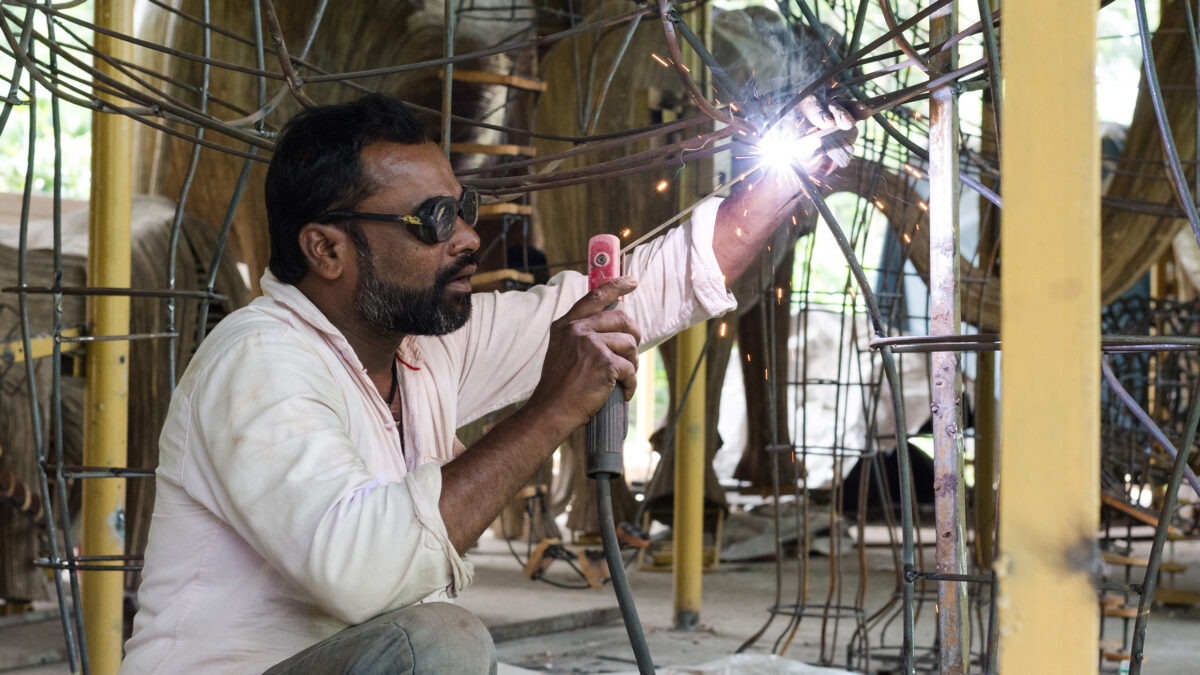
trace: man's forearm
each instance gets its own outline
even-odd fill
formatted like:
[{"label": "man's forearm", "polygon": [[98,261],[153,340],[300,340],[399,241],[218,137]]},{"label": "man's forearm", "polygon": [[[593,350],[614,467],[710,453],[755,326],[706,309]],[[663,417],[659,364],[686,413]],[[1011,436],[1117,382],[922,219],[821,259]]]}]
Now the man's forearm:
[{"label": "man's forearm", "polygon": [[783,220],[790,216],[799,201],[799,180],[793,173],[776,180],[773,170],[763,170],[737,186],[732,195],[723,201],[717,212],[713,235],[713,252],[729,286],[749,267]]},{"label": "man's forearm", "polygon": [[464,554],[497,516],[514,494],[524,486],[543,463],[573,430],[553,418],[551,412],[530,409],[526,406],[498,424],[470,448],[442,467],[442,488],[439,507],[450,540],[460,554]]}]

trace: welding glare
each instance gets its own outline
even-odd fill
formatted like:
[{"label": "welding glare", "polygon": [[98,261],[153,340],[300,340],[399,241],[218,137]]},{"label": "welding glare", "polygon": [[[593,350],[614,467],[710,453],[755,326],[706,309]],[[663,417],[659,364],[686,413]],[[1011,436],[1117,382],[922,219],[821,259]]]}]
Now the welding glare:
[{"label": "welding glare", "polygon": [[805,161],[814,155],[821,148],[821,141],[819,137],[806,136],[793,126],[780,124],[770,129],[757,143],[762,165],[772,168],[782,169],[790,166],[795,163]]}]

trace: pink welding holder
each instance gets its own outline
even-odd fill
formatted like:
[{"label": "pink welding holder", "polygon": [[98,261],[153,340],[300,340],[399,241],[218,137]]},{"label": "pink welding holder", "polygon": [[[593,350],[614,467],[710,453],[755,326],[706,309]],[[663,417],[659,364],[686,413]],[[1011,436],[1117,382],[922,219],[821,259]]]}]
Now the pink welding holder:
[{"label": "pink welding holder", "polygon": [[611,280],[621,276],[620,240],[616,236],[609,234],[594,235],[589,241],[588,252],[588,272],[589,290],[593,290]]}]

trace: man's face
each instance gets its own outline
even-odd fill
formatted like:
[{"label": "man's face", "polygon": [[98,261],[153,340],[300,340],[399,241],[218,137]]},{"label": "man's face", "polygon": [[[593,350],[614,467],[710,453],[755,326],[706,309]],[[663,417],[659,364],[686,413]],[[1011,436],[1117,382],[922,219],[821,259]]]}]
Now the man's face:
[{"label": "man's face", "polygon": [[[460,219],[454,234],[448,241],[430,245],[419,240],[408,226],[362,221],[352,222],[349,231],[357,250],[357,277],[352,301],[363,322],[383,333],[410,335],[444,335],[460,328],[469,319],[471,308],[469,275],[476,269],[474,254],[479,244],[478,235]],[[375,192],[354,209],[360,211],[395,214],[411,214],[422,201],[435,196],[459,197],[461,189],[444,155],[433,143],[415,146],[390,143],[374,143],[360,153],[364,171],[376,187]]]}]

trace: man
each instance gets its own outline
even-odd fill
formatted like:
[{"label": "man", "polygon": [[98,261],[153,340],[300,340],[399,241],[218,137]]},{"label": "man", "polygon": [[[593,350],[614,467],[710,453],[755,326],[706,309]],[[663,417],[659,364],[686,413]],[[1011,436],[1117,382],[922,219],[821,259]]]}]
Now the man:
[{"label": "man", "polygon": [[[226,318],[201,346],[175,390],[162,435],[156,499],[134,631],[123,672],[485,672],[494,667],[492,640],[477,618],[451,604],[421,601],[462,591],[473,575],[464,553],[548,456],[599,408],[617,382],[634,393],[637,348],[735,306],[724,284],[744,270],[790,207],[791,193],[766,180],[759,189],[701,205],[688,224],[637,250],[629,264],[635,278],[624,277],[588,294],[584,276],[567,272],[528,292],[470,295],[476,248],[473,194],[459,185],[445,157],[400,103],[375,94],[351,103],[305,111],[286,125],[278,140],[265,185],[272,258],[262,281],[264,296]],[[527,398],[525,405],[467,450],[456,441],[456,428],[493,410]],[[624,295],[623,311],[603,309]]]}]

